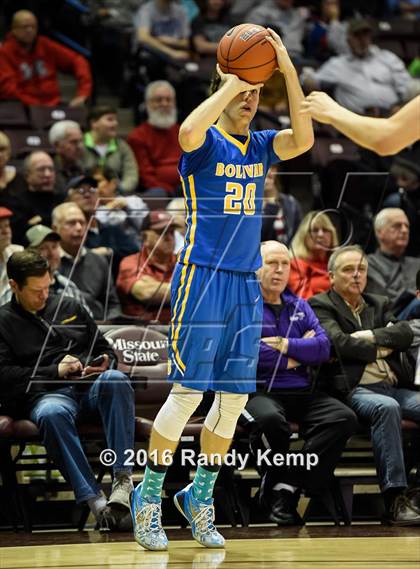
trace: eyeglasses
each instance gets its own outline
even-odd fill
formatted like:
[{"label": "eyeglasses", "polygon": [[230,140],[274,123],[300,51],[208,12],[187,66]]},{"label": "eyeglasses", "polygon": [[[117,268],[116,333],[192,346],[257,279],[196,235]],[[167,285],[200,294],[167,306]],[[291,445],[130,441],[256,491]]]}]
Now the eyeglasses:
[{"label": "eyeglasses", "polygon": [[83,195],[93,194],[97,192],[97,188],[95,187],[91,187],[87,188],[85,187],[82,187],[78,188],[73,188],[71,191],[78,194]]}]

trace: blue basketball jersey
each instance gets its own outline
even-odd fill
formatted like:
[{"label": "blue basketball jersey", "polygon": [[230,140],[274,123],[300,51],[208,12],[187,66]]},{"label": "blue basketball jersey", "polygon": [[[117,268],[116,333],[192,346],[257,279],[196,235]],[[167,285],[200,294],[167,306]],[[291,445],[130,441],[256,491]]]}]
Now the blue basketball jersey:
[{"label": "blue basketball jersey", "polygon": [[217,126],[212,126],[207,132],[205,141],[199,149],[182,155],[179,166],[187,213],[187,229],[184,246],[178,257],[179,262],[186,264],[193,264],[219,269],[244,272],[256,271],[261,265],[260,250],[263,190],[266,173],[272,164],[280,161],[273,148],[273,141],[278,131],[270,130],[251,132],[241,142]]}]

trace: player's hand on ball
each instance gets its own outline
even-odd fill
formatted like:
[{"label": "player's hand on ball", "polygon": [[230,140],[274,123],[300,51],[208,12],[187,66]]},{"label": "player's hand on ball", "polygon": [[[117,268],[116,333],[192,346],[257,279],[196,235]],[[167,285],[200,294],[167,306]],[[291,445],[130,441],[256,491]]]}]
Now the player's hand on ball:
[{"label": "player's hand on ball", "polygon": [[246,91],[251,91],[255,89],[261,89],[264,85],[263,83],[253,84],[247,82],[240,79],[237,75],[233,74],[227,73],[222,72],[218,63],[216,69],[221,79],[222,84],[229,82],[235,85],[235,87],[238,93]]},{"label": "player's hand on ball", "polygon": [[338,104],[328,95],[324,92],[312,91],[301,104],[301,114],[309,113],[312,117],[319,122],[329,124],[331,123],[333,113],[336,108],[339,108]]},{"label": "player's hand on ball", "polygon": [[270,28],[266,28],[268,29],[270,35],[266,36],[267,40],[271,43],[275,51],[277,56],[278,68],[284,74],[290,71],[295,69],[287,51],[279,35],[275,31]]}]

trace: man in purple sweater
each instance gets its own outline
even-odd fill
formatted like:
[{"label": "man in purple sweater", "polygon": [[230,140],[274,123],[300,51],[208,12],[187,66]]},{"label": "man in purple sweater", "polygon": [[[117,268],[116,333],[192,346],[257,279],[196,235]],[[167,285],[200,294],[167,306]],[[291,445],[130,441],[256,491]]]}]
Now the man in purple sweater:
[{"label": "man in purple sweater", "polygon": [[[311,367],[319,365],[330,358],[330,343],[328,337],[308,303],[291,292],[287,287],[290,269],[290,257],[287,247],[275,241],[266,241],[261,246],[263,265],[259,272],[264,303],[264,309],[257,375],[258,391],[248,403],[242,415],[252,424],[251,445],[260,459],[262,479],[260,495],[263,503],[270,510],[269,519],[281,525],[292,525],[303,523],[296,510],[301,489],[317,492],[331,483],[334,469],[348,439],[357,427],[357,419],[353,411],[341,402],[321,392],[314,389]],[[287,460],[291,432],[288,421],[299,422],[300,435],[305,441],[302,451],[303,458],[318,455],[318,463],[308,470],[308,460],[293,462]],[[274,456],[286,458],[281,467],[274,464]]]}]

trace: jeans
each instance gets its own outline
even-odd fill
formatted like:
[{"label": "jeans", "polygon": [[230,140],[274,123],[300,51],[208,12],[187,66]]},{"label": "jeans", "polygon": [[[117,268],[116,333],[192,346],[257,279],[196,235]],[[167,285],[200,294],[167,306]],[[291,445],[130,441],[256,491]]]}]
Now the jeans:
[{"label": "jeans", "polygon": [[420,299],[414,298],[397,316],[399,320],[407,320],[416,319],[420,318]]},{"label": "jeans", "polygon": [[114,474],[123,471],[131,474],[131,468],[123,466],[126,459],[125,449],[133,449],[134,445],[135,412],[134,405],[134,392],[128,377],[116,370],[109,370],[99,376],[86,392],[77,393],[73,387],[66,387],[55,392],[46,394],[36,401],[30,412],[30,418],[39,428],[47,453],[65,478],[71,485],[78,503],[97,496],[100,490],[93,472],[82,447],[77,430],[76,422],[100,419],[104,429],[108,447],[116,452],[116,461],[113,467]]},{"label": "jeans", "polygon": [[402,441],[401,422],[402,418],[420,422],[420,393],[409,389],[399,388],[384,382],[363,386],[358,386],[350,396],[350,402],[353,409],[361,420],[361,421],[370,425],[372,443],[377,472],[382,492],[392,488],[407,486],[407,479],[405,470]]}]

